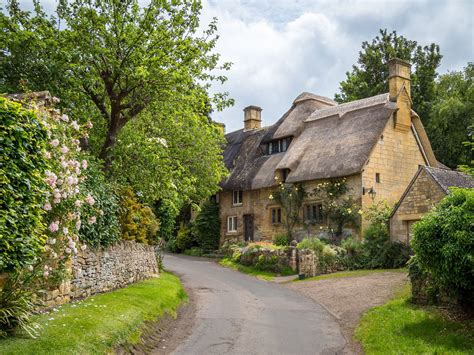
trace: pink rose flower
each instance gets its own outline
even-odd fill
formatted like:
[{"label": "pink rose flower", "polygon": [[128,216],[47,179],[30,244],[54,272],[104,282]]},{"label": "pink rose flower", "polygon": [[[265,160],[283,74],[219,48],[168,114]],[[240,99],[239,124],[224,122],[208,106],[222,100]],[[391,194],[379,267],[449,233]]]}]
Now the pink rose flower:
[{"label": "pink rose flower", "polygon": [[83,201],[78,200],[75,201],[75,206],[79,208],[80,206],[81,208],[82,202]]},{"label": "pink rose flower", "polygon": [[65,154],[69,152],[69,148],[68,147],[63,145],[60,150],[61,152],[61,153]]},{"label": "pink rose flower", "polygon": [[58,231],[59,227],[59,222],[57,221],[55,221],[50,224],[49,229],[51,232],[55,232]]},{"label": "pink rose flower", "polygon": [[88,164],[87,160],[82,160],[82,167],[83,169],[87,169],[88,165]]},{"label": "pink rose flower", "polygon": [[43,208],[45,211],[50,211],[52,208],[51,204],[48,202],[46,202]]},{"label": "pink rose flower", "polygon": [[76,230],[79,231],[81,227],[81,222],[79,219],[76,223]]},{"label": "pink rose flower", "polygon": [[71,124],[73,128],[73,129],[78,130],[79,130],[79,126],[77,122],[77,120],[76,122],[75,120],[71,122]]},{"label": "pink rose flower", "polygon": [[55,139],[51,141],[50,144],[51,146],[56,147],[59,145],[59,140],[57,139]]},{"label": "pink rose flower", "polygon": [[95,201],[92,195],[90,194],[88,194],[85,199],[85,200],[88,204],[92,206],[93,204],[94,206]]},{"label": "pink rose flower", "polygon": [[53,201],[54,204],[59,204],[61,201],[61,199],[59,198],[54,198]]},{"label": "pink rose flower", "polygon": [[94,224],[96,222],[96,218],[97,217],[93,216],[89,218],[88,221],[89,224]]},{"label": "pink rose flower", "polygon": [[45,277],[43,278],[48,278],[49,274],[49,272],[48,271],[44,271],[43,275]]}]

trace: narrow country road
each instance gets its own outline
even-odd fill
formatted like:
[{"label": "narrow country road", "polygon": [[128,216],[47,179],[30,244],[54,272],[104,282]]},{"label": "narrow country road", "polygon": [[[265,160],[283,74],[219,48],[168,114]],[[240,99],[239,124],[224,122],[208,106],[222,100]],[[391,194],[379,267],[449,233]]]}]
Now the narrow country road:
[{"label": "narrow country road", "polygon": [[337,323],[325,309],[314,301],[294,291],[277,284],[260,280],[220,266],[211,260],[183,256],[165,255],[164,264],[167,269],[179,275],[187,288],[192,290],[196,297],[196,320],[191,335],[175,350],[174,354],[338,354],[344,347],[346,343]]}]

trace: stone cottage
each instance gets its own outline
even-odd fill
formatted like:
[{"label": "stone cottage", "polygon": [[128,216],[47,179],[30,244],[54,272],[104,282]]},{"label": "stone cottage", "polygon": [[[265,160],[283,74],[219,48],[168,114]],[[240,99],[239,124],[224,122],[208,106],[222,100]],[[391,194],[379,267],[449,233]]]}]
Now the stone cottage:
[{"label": "stone cottage", "polygon": [[449,187],[474,188],[474,179],[468,175],[456,171],[445,169],[423,166],[420,167],[392,212],[390,219],[390,236],[393,241],[398,241],[408,244],[412,235],[412,227],[414,223],[420,220],[422,216],[430,210],[446,196],[449,192]]},{"label": "stone cottage", "polygon": [[[420,165],[437,167],[438,163],[431,148],[428,138],[418,115],[411,109],[410,78],[410,64],[395,58],[389,62],[389,92],[372,97],[343,104],[339,104],[328,98],[305,92],[296,97],[288,111],[273,126],[261,127],[261,108],[254,106],[244,108],[244,128],[226,135],[227,143],[224,153],[225,163],[231,174],[222,184],[222,191],[218,194],[221,222],[221,243],[227,240],[239,241],[262,240],[271,240],[274,235],[285,232],[282,222],[282,208],[269,197],[278,187],[280,182],[291,183],[302,183],[306,191],[312,191],[317,184],[329,179],[345,177],[353,197],[363,209],[381,198],[395,204],[400,198]],[[317,233],[324,222],[324,213],[321,209],[321,201],[309,198],[304,203],[301,217],[308,223],[302,224],[295,230],[298,240],[308,233]],[[367,223],[362,220],[360,225],[347,232],[357,236]]]}]

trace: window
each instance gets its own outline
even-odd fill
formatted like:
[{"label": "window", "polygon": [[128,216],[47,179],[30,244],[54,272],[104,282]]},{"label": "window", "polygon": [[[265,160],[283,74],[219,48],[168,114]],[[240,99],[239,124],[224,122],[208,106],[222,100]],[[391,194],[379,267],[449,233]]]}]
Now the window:
[{"label": "window", "polygon": [[280,224],[282,219],[281,208],[272,208],[271,211],[271,218],[272,224]]},{"label": "window", "polygon": [[282,182],[286,182],[288,176],[290,172],[290,169],[282,169],[281,176],[282,174]]},{"label": "window", "polygon": [[227,231],[230,232],[236,232],[237,230],[237,216],[230,216],[232,217],[228,217],[227,222]]},{"label": "window", "polygon": [[380,177],[380,173],[376,173],[376,183],[380,183],[381,182]]},{"label": "window", "polygon": [[319,223],[323,222],[323,208],[322,204],[308,204],[310,205],[306,205],[305,212],[305,217],[306,221],[315,223]]},{"label": "window", "polygon": [[241,190],[234,190],[233,193],[233,205],[240,205],[242,204],[243,196],[243,191]]},{"label": "window", "polygon": [[269,142],[268,149],[268,154],[274,154],[287,151],[288,148],[291,142],[291,137],[287,137]]}]

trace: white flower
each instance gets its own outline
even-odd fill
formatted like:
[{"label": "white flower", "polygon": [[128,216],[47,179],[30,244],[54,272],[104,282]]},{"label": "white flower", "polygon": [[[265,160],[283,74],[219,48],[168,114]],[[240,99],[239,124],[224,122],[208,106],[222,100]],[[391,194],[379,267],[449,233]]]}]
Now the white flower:
[{"label": "white flower", "polygon": [[90,129],[94,126],[93,125],[91,121],[89,121],[86,123],[86,127]]},{"label": "white flower", "polygon": [[61,117],[61,121],[62,120],[65,122],[69,122],[69,117],[65,114],[64,113]]},{"label": "white flower", "polygon": [[67,227],[63,227],[63,233],[64,235],[68,235],[69,233],[69,231]]},{"label": "white flower", "polygon": [[57,139],[55,139],[51,141],[50,144],[51,146],[56,147],[59,145],[59,140]]},{"label": "white flower", "polygon": [[80,206],[81,208],[82,202],[81,200],[80,200],[76,200],[75,202],[75,206],[79,208]]},{"label": "white flower", "polygon": [[87,160],[82,160],[82,167],[83,169],[87,169],[88,165],[88,164]]},{"label": "white flower", "polygon": [[97,217],[93,216],[89,218],[88,221],[89,224],[94,224],[96,222],[96,218]]},{"label": "white flower", "polygon": [[81,221],[79,220],[77,221],[75,227],[76,225],[76,230],[79,231],[81,227]]},{"label": "white flower", "polygon": [[28,271],[32,272],[33,270],[34,269],[32,265],[28,265],[27,270],[28,268]]},{"label": "white flower", "polygon": [[79,126],[77,122],[77,120],[76,122],[75,120],[71,122],[71,124],[74,130],[79,130]]},{"label": "white flower", "polygon": [[50,211],[52,208],[51,204],[48,202],[46,202],[43,208],[45,211]]},{"label": "white flower", "polygon": [[50,245],[54,245],[56,243],[56,239],[54,238],[50,238],[49,237],[48,242]]},{"label": "white flower", "polygon": [[60,153],[67,154],[69,152],[69,148],[68,147],[63,145],[60,150],[62,152]]},{"label": "white flower", "polygon": [[85,200],[88,204],[92,206],[93,204],[94,206],[95,201],[92,195],[90,194],[88,194],[85,199]]},{"label": "white flower", "polygon": [[44,153],[45,158],[47,159],[51,159],[51,152],[47,151]]},{"label": "white flower", "polygon": [[65,250],[65,253],[69,254],[73,251],[69,248],[65,248],[64,252]]}]

